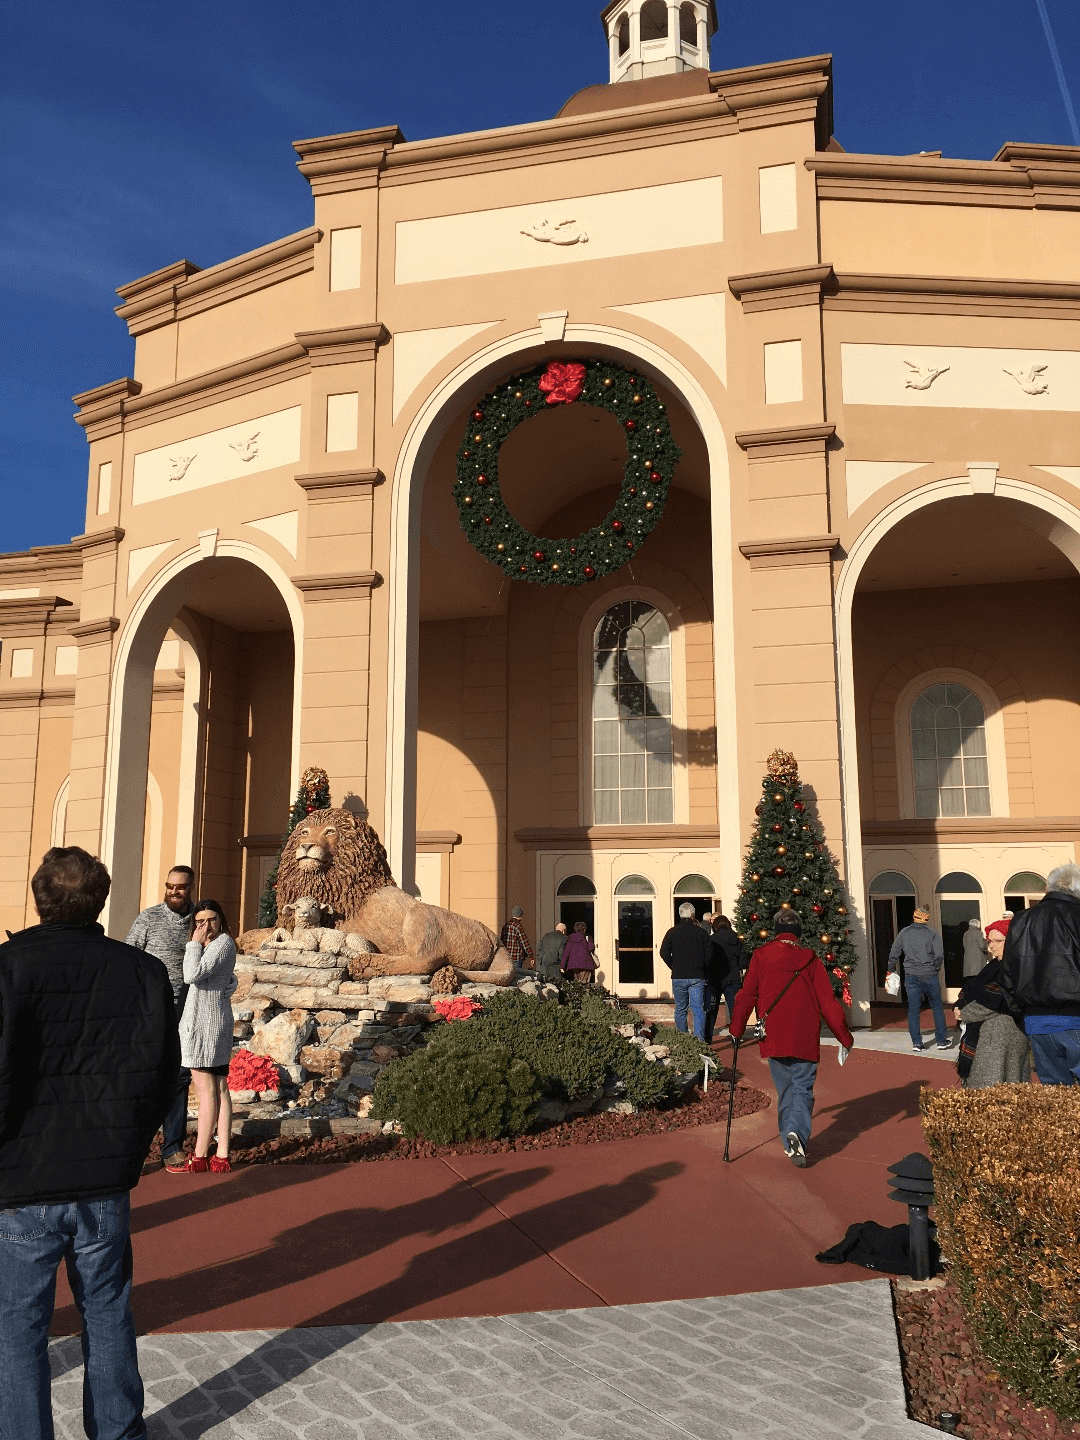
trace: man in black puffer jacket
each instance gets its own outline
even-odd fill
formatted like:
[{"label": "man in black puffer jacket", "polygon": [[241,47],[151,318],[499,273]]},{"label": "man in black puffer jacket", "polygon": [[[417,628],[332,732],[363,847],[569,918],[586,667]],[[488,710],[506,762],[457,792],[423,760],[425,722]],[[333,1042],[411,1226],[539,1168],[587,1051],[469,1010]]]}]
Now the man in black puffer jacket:
[{"label": "man in black puffer jacket", "polygon": [[132,1279],[129,1194],[174,1094],[180,1057],[171,985],[162,961],[107,937],[97,921],[111,884],[103,864],[77,847],[50,849],[30,883],[42,924],[16,933],[0,949],[0,1436],[31,1440],[53,1435],[47,1343],[58,1266],[63,1259],[83,1324],[84,1411],[87,1433],[103,1440],[141,1440],[146,1434],[130,1298]]},{"label": "man in black puffer jacket", "polygon": [[1009,924],[1002,961],[1001,989],[1012,1012],[1022,1023],[1031,1043],[1038,1078],[1043,1085],[1080,1085],[1080,866],[1069,863],[1052,870],[1047,881],[1047,894],[1038,904],[1019,913]]}]

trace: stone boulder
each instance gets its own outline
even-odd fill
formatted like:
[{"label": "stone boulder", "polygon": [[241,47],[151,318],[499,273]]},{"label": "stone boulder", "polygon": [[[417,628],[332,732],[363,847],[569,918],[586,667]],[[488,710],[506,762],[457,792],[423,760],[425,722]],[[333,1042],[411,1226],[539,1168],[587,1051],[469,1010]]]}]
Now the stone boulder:
[{"label": "stone boulder", "polygon": [[256,1020],[253,1027],[253,1033],[247,1047],[255,1054],[265,1055],[280,1065],[288,1067],[298,1064],[301,1051],[315,1029],[314,1017],[304,1009],[290,1009],[265,1022]]},{"label": "stone boulder", "polygon": [[322,1076],[326,1081],[343,1079],[348,1071],[353,1059],[351,1051],[327,1045],[304,1046],[299,1053],[300,1064],[312,1074]]}]

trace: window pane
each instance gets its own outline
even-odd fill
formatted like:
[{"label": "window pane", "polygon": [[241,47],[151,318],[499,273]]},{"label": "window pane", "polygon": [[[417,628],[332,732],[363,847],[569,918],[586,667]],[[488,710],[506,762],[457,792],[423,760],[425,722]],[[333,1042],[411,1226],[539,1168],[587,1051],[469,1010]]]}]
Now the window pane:
[{"label": "window pane", "polygon": [[594,754],[610,754],[618,752],[620,728],[617,720],[599,720],[594,723]]},{"label": "window pane", "polygon": [[642,628],[647,646],[667,646],[669,638],[669,629],[664,616],[654,609],[649,616],[642,621]]},{"label": "window pane", "polygon": [[649,787],[664,787],[670,789],[672,781],[671,768],[671,759],[669,755],[650,754],[647,758],[647,774]]},{"label": "window pane", "polygon": [[596,824],[619,824],[619,792],[615,790],[598,790],[594,791],[594,819]]},{"label": "window pane", "polygon": [[986,759],[981,757],[965,757],[963,764],[965,786],[988,787],[988,769]]},{"label": "window pane", "polygon": [[946,686],[942,684],[938,684],[930,687],[923,694],[923,698],[933,707],[941,706],[947,703],[946,698]]},{"label": "window pane", "polygon": [[646,652],[642,649],[627,652],[622,656],[622,664],[620,668],[620,679],[624,682],[635,680],[644,681],[646,677]]},{"label": "window pane", "polygon": [[989,792],[988,788],[968,788],[967,793],[967,814],[975,816],[988,816],[990,813]]},{"label": "window pane", "polygon": [[617,789],[619,785],[619,760],[618,756],[596,755],[594,759],[594,784],[597,789]]},{"label": "window pane", "polygon": [[914,776],[916,788],[936,789],[938,782],[937,761],[931,760],[914,760]]},{"label": "window pane", "polygon": [[642,649],[645,643],[644,636],[640,626],[634,625],[628,629],[625,635],[623,643],[627,650],[635,650]]},{"label": "window pane", "polygon": [[595,719],[618,716],[619,711],[614,687],[602,684],[594,687],[593,702],[593,713]]},{"label": "window pane", "polygon": [[642,716],[645,712],[645,686],[637,684],[625,684],[619,686],[619,707],[622,714],[628,716]]},{"label": "window pane", "polygon": [[986,756],[985,730],[980,726],[978,727],[965,727],[962,733],[962,743],[964,755]]},{"label": "window pane", "polygon": [[936,741],[935,732],[931,729],[912,729],[912,750],[913,758],[926,757],[934,757],[936,753]]},{"label": "window pane", "polygon": [[962,788],[947,788],[943,787],[940,792],[941,817],[960,817],[965,815],[964,792]]},{"label": "window pane", "polygon": [[646,720],[625,720],[622,725],[622,739],[621,750],[625,753],[641,754],[645,751]]},{"label": "window pane", "polygon": [[664,718],[649,717],[646,722],[647,748],[651,753],[671,754],[672,745],[670,721]]},{"label": "window pane", "polygon": [[645,756],[641,754],[628,754],[624,753],[621,758],[621,785],[624,791],[628,789],[643,788],[645,784]]},{"label": "window pane", "polygon": [[939,782],[940,786],[962,786],[963,780],[962,762],[958,759],[944,758],[938,761]]},{"label": "window pane", "polygon": [[946,758],[960,755],[961,746],[959,726],[953,727],[944,727],[939,724],[937,731],[937,743],[939,756]]},{"label": "window pane", "polygon": [[671,716],[671,694],[669,685],[649,685],[648,690],[648,702],[647,713],[651,715]]},{"label": "window pane", "polygon": [[670,652],[667,648],[661,649],[654,648],[645,651],[645,679],[651,682],[668,682],[670,678]]},{"label": "window pane", "polygon": [[981,727],[985,722],[985,718],[982,705],[976,696],[969,691],[959,707],[959,712],[962,720],[965,725]]},{"label": "window pane", "polygon": [[648,823],[669,824],[673,822],[673,808],[672,793],[669,789],[649,789],[648,794]]},{"label": "window pane", "polygon": [[935,712],[934,707],[929,701],[925,693],[915,701],[911,710],[911,723],[913,727],[933,728]]},{"label": "window pane", "polygon": [[622,794],[622,824],[641,824],[646,823],[646,793],[644,789],[624,790]]},{"label": "window pane", "polygon": [[594,655],[594,684],[598,679],[614,683],[617,676],[617,668],[618,652],[613,650],[597,650]]},{"label": "window pane", "polygon": [[938,814],[938,793],[936,786],[932,788],[916,788],[916,816],[923,818],[936,818]]}]

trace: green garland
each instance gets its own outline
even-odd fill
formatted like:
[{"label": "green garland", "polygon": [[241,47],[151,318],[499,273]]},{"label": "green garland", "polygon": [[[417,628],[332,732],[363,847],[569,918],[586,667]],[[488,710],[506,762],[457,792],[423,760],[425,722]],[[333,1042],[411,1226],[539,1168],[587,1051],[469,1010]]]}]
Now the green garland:
[{"label": "green garland", "polygon": [[[472,410],[458,456],[454,493],[463,530],[478,553],[501,568],[508,577],[540,584],[576,586],[608,576],[630,560],[661,518],[680,451],[672,437],[665,406],[645,378],[607,361],[570,362],[542,365],[501,384]],[[613,508],[600,524],[576,537],[554,540],[533,535],[511,515],[500,493],[497,460],[502,444],[516,427],[557,403],[592,405],[615,415],[623,426],[628,454],[621,490]]]}]

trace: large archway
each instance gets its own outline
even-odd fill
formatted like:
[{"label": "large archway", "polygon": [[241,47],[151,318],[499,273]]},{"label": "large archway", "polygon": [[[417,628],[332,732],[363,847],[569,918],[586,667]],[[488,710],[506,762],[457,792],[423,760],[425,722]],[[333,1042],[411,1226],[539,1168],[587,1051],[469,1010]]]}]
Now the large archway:
[{"label": "large archway", "polygon": [[[498,927],[511,905],[522,904],[532,928],[550,926],[555,902],[541,878],[559,847],[604,844],[591,829],[614,818],[593,814],[591,689],[592,631],[585,612],[640,592],[657,613],[675,617],[675,633],[654,663],[673,666],[653,730],[674,732],[664,757],[659,741],[647,757],[622,756],[623,769],[642,768],[640,818],[629,802],[612,834],[639,851],[687,844],[687,831],[697,825],[710,869],[720,875],[726,854],[731,895],[738,864],[737,804],[729,781],[718,774],[718,752],[734,761],[734,707],[716,714],[715,658],[730,649],[730,544],[718,554],[715,533],[727,525],[726,458],[715,473],[712,448],[688,400],[656,363],[613,348],[607,331],[603,351],[570,335],[558,358],[609,359],[649,375],[664,401],[682,457],[662,521],[627,565],[604,581],[580,589],[512,583],[471,548],[459,524],[452,496],[455,455],[468,412],[487,388],[553,353],[538,346],[513,353],[459,381],[416,444],[410,486],[397,476],[396,634],[410,637],[397,647],[397,707],[388,738],[388,834],[399,871],[407,875],[415,845],[432,846],[442,835],[456,837],[449,889],[451,905]],[[513,432],[500,454],[500,484],[511,512],[534,533],[554,538],[576,534],[601,520],[611,506],[625,464],[625,438],[615,418],[585,405],[547,410]],[[597,908],[597,925],[610,953],[615,945],[607,895]],[[722,792],[728,840],[717,837],[718,797]],[[656,879],[661,891],[671,889],[667,870]],[[664,765],[676,771],[664,791]],[[655,786],[646,810],[646,783]]]},{"label": "large archway", "polygon": [[[710,643],[711,669],[728,682],[715,687],[721,697],[715,717],[715,797],[724,796],[719,815],[722,882],[732,895],[737,884],[740,848],[737,783],[730,518],[726,441],[714,408],[698,378],[660,347],[614,327],[584,324],[567,326],[564,343],[557,348],[542,345],[535,333],[504,338],[471,356],[433,388],[414,415],[402,445],[393,481],[390,583],[390,651],[388,667],[385,836],[395,870],[407,878],[413,866],[417,801],[415,739],[418,719],[422,594],[424,513],[429,477],[435,473],[441,450],[452,451],[468,405],[502,377],[550,358],[607,358],[643,373],[664,391],[695,434],[704,472],[702,521],[709,548],[709,592],[716,605]],[[521,512],[519,519],[546,527],[585,526],[603,514],[604,475],[588,494],[564,495],[555,484],[543,515]],[[497,600],[500,576],[477,556],[462,561],[462,582],[473,588],[478,617],[498,628],[496,606],[508,604],[506,595]]]},{"label": "large archway", "polygon": [[[950,926],[939,884],[949,873],[972,873],[980,883],[979,915],[983,925],[1003,913],[1008,876],[1023,869],[1045,874],[1047,865],[1073,856],[1075,838],[1068,818],[1080,814],[1080,765],[1070,759],[1080,751],[1080,675],[1071,619],[1080,604],[1080,513],[1052,493],[1024,481],[977,475],[934,482],[897,501],[880,514],[851,549],[839,578],[836,601],[847,876],[859,917],[865,914],[864,879],[886,871],[906,874],[937,925]],[[883,1002],[881,936],[867,935],[866,1000]],[[954,955],[945,969],[950,984],[958,972]]]},{"label": "large archway", "polygon": [[102,852],[114,878],[107,921],[111,933],[122,935],[140,906],[159,898],[164,874],[172,863],[191,863],[199,891],[219,899],[237,928],[253,922],[263,875],[287,810],[295,773],[302,613],[288,580],[257,547],[228,541],[209,556],[195,550],[177,558],[152,579],[138,599],[122,632],[113,674]]}]

